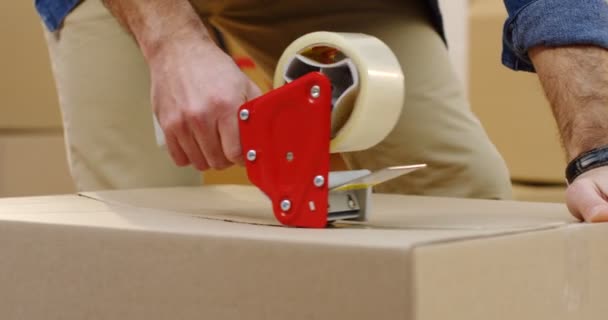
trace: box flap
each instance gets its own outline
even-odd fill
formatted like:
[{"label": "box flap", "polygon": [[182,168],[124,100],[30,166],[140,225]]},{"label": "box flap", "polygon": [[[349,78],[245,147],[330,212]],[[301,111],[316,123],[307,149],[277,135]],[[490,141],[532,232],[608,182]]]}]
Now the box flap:
[{"label": "box flap", "polygon": [[83,193],[79,196],[56,196],[4,199],[0,207],[0,220],[21,222],[66,225],[108,229],[121,229],[180,234],[230,237],[234,238],[275,240],[353,246],[378,246],[404,249],[423,244],[508,234],[559,227],[576,221],[569,213],[563,204],[535,203],[378,194],[372,194],[372,213],[368,222],[342,222],[329,229],[298,229],[279,226],[273,216],[269,200],[254,186],[210,186],[127,190]]},{"label": "box flap", "polygon": [[[355,222],[341,222],[329,230],[304,230],[279,227],[273,216],[269,199],[258,189],[251,186],[210,186],[148,189],[94,192],[86,192],[81,195],[112,205],[140,210],[145,209],[158,210],[190,217],[201,218],[251,225],[274,227],[273,236],[285,236],[308,240],[315,239],[326,241],[335,236],[340,242],[352,240],[354,244],[365,242],[384,243],[398,243],[403,247],[416,244],[504,234],[557,227],[576,221],[563,204],[484,200],[379,194],[372,194],[372,208],[369,221],[363,223]],[[257,232],[255,228],[248,228],[247,237]],[[395,242],[397,236],[400,241]]]},{"label": "box flap", "polygon": [[[370,221],[358,225],[376,228],[439,229],[461,229],[465,230],[478,229],[518,229],[535,228],[541,226],[554,226],[575,221],[563,204],[452,198],[380,194],[372,194]],[[251,186],[224,185],[214,186],[122,190],[116,191],[86,192],[81,195],[107,203],[125,205],[141,208],[160,209],[199,217],[265,225],[278,225],[272,214],[270,200],[258,189]],[[339,226],[356,225],[356,222],[343,222]]]}]

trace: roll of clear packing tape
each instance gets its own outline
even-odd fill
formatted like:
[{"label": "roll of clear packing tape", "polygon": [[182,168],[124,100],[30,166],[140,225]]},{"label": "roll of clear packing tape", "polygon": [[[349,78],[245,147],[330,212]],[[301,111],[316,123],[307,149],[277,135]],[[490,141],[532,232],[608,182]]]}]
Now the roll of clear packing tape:
[{"label": "roll of clear packing tape", "polygon": [[383,140],[395,126],[401,114],[405,96],[405,87],[403,71],[396,57],[387,45],[375,37],[358,33],[343,33],[319,31],[307,34],[297,39],[288,46],[279,59],[274,75],[273,86],[277,88],[307,73],[317,71],[327,76],[332,84],[332,123],[331,152],[336,153],[358,151],[371,148]]}]

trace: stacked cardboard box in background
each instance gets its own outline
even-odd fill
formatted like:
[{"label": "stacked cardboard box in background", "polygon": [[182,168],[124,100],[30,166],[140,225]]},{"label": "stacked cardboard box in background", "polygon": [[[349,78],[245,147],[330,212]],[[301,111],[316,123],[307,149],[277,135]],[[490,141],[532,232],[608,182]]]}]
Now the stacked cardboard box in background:
[{"label": "stacked cardboard box in background", "polygon": [[503,26],[507,15],[503,1],[485,0],[475,0],[470,7],[469,94],[474,111],[479,117],[490,137],[506,160],[514,185],[514,196],[521,200],[563,201],[565,186],[564,179],[565,157],[560,145],[558,132],[550,109],[537,76],[526,72],[514,72],[501,64],[502,37]]},{"label": "stacked cardboard box in background", "polygon": [[69,175],[63,143],[61,119],[47,52],[39,19],[34,9],[32,1],[5,1],[0,4],[0,14],[4,25],[0,30],[0,37],[5,45],[0,56],[0,118],[0,196],[16,196],[73,192],[74,188]]}]

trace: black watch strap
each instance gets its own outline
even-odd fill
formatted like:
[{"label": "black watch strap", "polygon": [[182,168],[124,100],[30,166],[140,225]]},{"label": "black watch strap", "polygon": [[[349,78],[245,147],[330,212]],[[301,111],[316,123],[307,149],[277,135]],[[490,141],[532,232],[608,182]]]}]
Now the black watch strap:
[{"label": "black watch strap", "polygon": [[596,148],[581,154],[569,163],[566,169],[566,178],[569,184],[573,182],[578,176],[592,169],[603,166],[608,166],[608,146],[603,146],[605,147]]}]

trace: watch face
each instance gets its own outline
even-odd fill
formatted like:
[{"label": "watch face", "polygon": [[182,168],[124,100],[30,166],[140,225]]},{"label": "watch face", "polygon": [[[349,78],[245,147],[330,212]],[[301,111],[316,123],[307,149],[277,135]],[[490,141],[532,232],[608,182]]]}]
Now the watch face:
[{"label": "watch face", "polygon": [[598,160],[597,157],[594,156],[594,154],[590,154],[583,156],[579,161],[579,165],[582,169],[591,165],[596,161]]}]

